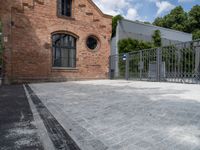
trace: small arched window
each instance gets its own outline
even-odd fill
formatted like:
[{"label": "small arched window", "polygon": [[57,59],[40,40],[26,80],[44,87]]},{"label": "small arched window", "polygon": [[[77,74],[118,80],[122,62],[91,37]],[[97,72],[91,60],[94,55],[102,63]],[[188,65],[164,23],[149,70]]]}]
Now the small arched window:
[{"label": "small arched window", "polygon": [[56,33],[58,34],[53,34],[52,37],[53,56],[53,67],[60,67],[75,68],[76,66],[76,38],[70,35],[62,33]]}]

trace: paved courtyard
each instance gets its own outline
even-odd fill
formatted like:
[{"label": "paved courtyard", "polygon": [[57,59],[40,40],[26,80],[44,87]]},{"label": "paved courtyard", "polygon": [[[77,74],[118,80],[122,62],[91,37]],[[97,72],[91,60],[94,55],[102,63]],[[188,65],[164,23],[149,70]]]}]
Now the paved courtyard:
[{"label": "paved courtyard", "polygon": [[30,84],[30,86],[43,103],[72,138],[82,150],[102,150],[106,149],[111,150],[200,150],[200,85],[192,85],[168,83],[139,82],[116,80],[99,80],[97,81],[81,81],[61,83]]}]

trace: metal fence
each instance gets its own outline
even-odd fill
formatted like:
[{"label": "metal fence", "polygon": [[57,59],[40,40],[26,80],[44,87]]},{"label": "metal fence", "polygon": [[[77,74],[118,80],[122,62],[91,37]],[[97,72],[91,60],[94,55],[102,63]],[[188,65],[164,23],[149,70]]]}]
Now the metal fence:
[{"label": "metal fence", "polygon": [[200,83],[200,39],[195,41],[188,42],[157,48],[147,49],[133,52],[129,53],[110,56],[110,79],[121,79],[153,81],[179,82],[186,83]]}]

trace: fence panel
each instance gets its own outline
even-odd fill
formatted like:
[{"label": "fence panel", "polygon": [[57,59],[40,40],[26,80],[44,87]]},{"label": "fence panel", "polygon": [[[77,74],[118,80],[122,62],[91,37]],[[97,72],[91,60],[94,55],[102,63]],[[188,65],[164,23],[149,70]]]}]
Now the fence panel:
[{"label": "fence panel", "polygon": [[135,80],[152,81],[179,82],[186,83],[200,83],[200,40],[196,40],[198,41],[194,41],[177,44],[164,47],[149,49],[137,51],[125,54],[110,56],[110,74],[112,79],[120,79],[118,78],[125,79]]}]

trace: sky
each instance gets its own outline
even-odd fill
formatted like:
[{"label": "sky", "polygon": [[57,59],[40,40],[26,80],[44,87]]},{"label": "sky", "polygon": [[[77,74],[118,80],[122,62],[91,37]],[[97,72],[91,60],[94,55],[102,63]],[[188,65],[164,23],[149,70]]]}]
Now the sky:
[{"label": "sky", "polygon": [[100,9],[105,13],[111,15],[115,15],[120,14],[127,19],[132,20],[137,20],[144,21],[153,22],[156,17],[161,17],[169,13],[170,11],[171,10],[177,6],[181,5],[184,9],[184,10],[188,12],[194,5],[200,5],[200,0],[93,0]]}]

